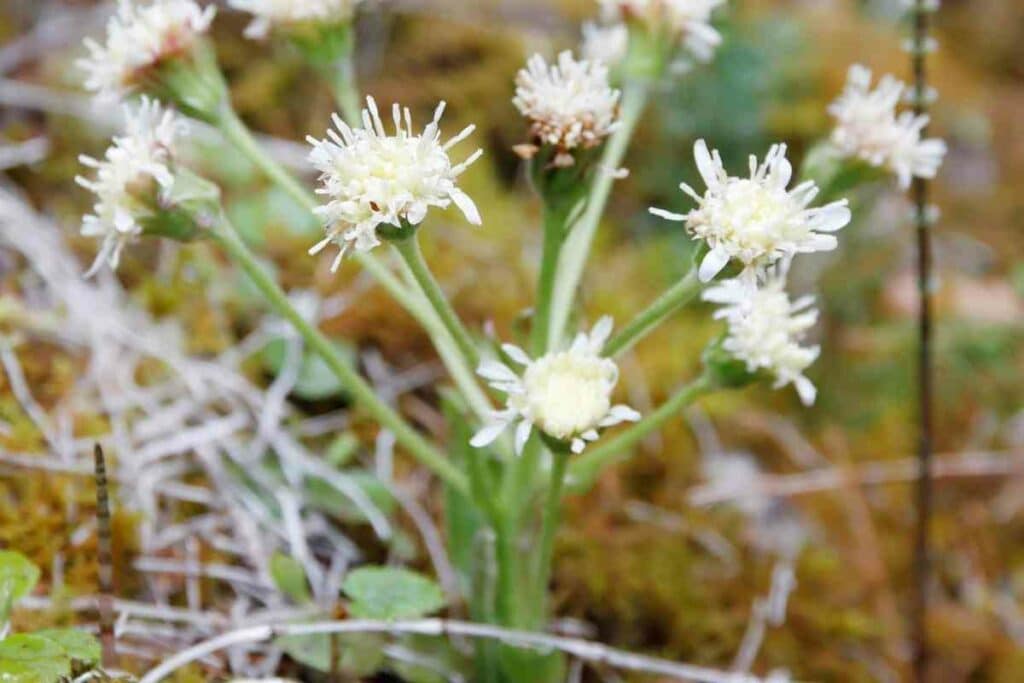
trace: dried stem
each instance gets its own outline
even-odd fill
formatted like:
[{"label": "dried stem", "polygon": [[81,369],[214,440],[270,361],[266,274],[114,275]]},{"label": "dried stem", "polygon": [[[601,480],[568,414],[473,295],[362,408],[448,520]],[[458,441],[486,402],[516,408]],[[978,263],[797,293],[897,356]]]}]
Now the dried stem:
[{"label": "dried stem", "polygon": [[[915,681],[922,683],[927,679],[929,654],[927,633],[928,589],[930,578],[930,541],[929,528],[932,511],[933,386],[932,323],[932,301],[931,290],[932,268],[931,239],[928,211],[929,186],[926,178],[916,177],[912,188],[916,217],[918,305],[918,327],[919,341],[917,361],[919,426],[918,447],[918,478],[916,494],[917,519],[914,536],[913,591],[911,614],[911,629],[913,644],[913,672]],[[927,83],[926,56],[928,49],[929,16],[934,0],[915,0],[913,15],[912,63],[914,78],[914,112],[922,116],[927,110]]]},{"label": "dried stem", "polygon": [[225,633],[177,653],[143,676],[138,683],[157,683],[181,668],[219,650],[242,644],[263,642],[283,636],[302,636],[315,634],[376,633],[395,635],[457,636],[498,640],[509,647],[546,651],[558,650],[584,661],[699,683],[756,683],[762,679],[753,675],[727,672],[629,653],[586,640],[509,629],[474,623],[437,619],[389,622],[366,620],[351,620],[302,624],[254,626]]}]

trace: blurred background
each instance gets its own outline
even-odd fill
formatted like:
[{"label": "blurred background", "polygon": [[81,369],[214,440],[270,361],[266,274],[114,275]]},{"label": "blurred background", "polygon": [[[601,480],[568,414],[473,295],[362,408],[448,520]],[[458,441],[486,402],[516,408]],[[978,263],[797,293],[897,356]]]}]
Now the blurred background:
[{"label": "blurred background", "polygon": [[[119,598],[188,608],[191,614],[245,613],[236,566],[261,571],[243,521],[211,533],[200,520],[240,514],[216,508],[220,481],[235,476],[211,443],[288,453],[285,443],[349,468],[381,505],[420,511],[394,520],[403,532],[387,543],[375,538],[362,515],[331,499],[301,513],[315,543],[343,543],[351,557],[396,558],[431,572],[431,551],[423,532],[441,504],[427,482],[375,435],[371,424],[348,416],[345,396],[263,311],[241,279],[204,246],[143,242],[127,250],[119,272],[88,285],[69,273],[92,262],[94,243],[77,235],[89,194],[74,184],[79,154],[101,155],[118,114],[92,106],[72,65],[85,35],[98,35],[112,7],[80,0],[4,0],[0,13],[0,354],[0,546],[20,549],[45,569],[42,588],[17,616],[20,625],[95,622],[73,599],[96,592],[92,485],[79,461],[94,438],[114,438],[119,480],[116,526]],[[559,628],[627,649],[720,668],[786,669],[799,681],[899,681],[907,677],[915,417],[913,385],[915,289],[910,206],[894,187],[876,186],[851,197],[856,212],[835,253],[805,257],[795,287],[820,296],[822,356],[810,373],[821,393],[814,408],[802,409],[793,392],[757,387],[708,399],[643,444],[630,462],[607,473],[589,494],[570,498],[554,577]],[[936,657],[934,681],[1020,681],[1024,676],[1024,282],[1024,4],[1016,0],[945,0],[935,22],[939,49],[931,61],[930,82],[938,91],[931,133],[946,138],[950,151],[935,186],[938,332],[934,602],[929,621]],[[837,96],[853,62],[909,79],[898,0],[730,0],[715,18],[726,39],[712,61],[658,90],[626,161],[631,175],[616,186],[581,293],[591,318],[607,312],[622,322],[687,270],[692,245],[679,226],[649,216],[647,206],[686,209],[679,181],[694,182],[693,140],[705,137],[737,172],[775,141],[787,141],[795,159],[831,131],[826,105]],[[485,225],[475,231],[432,214],[426,254],[467,321],[513,336],[532,289],[540,246],[539,209],[512,149],[526,129],[510,101],[515,73],[535,50],[547,55],[578,45],[581,23],[598,13],[591,0],[393,0],[362,14],[357,66],[362,88],[382,102],[407,103],[423,123],[439,99],[448,100],[447,132],[474,122],[485,156],[465,176],[464,188],[479,204]],[[285,284],[319,306],[322,326],[359,358],[372,380],[427,431],[443,431],[435,383],[443,373],[418,326],[349,263],[335,277],[324,259],[305,255],[320,230],[307,214],[211,135],[197,129],[191,160],[223,186],[229,212]],[[247,17],[224,9],[215,21],[216,46],[239,113],[283,158],[302,165],[305,134],[323,136],[333,106],[328,90],[287,46],[243,39]],[[697,306],[643,341],[624,361],[622,386],[642,412],[699,370],[699,352],[717,330],[707,310]],[[140,668],[213,628],[198,618],[164,630],[137,613],[125,638]],[[372,483],[375,476],[401,482],[409,500],[392,500]],[[211,394],[180,389],[191,381],[221,387]],[[591,680],[622,680],[598,670]]]}]

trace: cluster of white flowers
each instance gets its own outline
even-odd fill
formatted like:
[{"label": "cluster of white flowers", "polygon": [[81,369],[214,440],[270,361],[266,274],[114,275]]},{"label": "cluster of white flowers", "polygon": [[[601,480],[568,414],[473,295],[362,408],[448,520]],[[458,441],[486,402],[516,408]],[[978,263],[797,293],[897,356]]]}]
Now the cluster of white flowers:
[{"label": "cluster of white flowers", "polygon": [[247,12],[253,15],[253,20],[245,30],[245,36],[253,38],[264,38],[274,25],[287,25],[308,22],[339,23],[351,20],[357,6],[364,0],[228,0],[228,4],[235,9]]},{"label": "cluster of white flowers", "polygon": [[628,50],[629,35],[627,26],[620,22],[605,24],[587,22],[582,25],[582,34],[581,55],[587,60],[602,62],[611,67],[616,65],[624,59]]},{"label": "cluster of white flowers", "polygon": [[727,321],[728,333],[721,347],[743,363],[749,372],[767,371],[775,377],[775,389],[792,384],[805,405],[813,404],[817,389],[803,373],[819,356],[819,347],[802,346],[801,342],[807,331],[817,322],[818,312],[812,307],[814,298],[806,295],[792,302],[785,290],[785,276],[783,268],[780,272],[772,273],[761,286],[752,288],[749,282],[739,279],[727,280],[708,288],[702,295],[704,300],[722,305],[714,317]]},{"label": "cluster of white flowers", "polygon": [[713,11],[724,4],[726,0],[599,0],[605,17],[612,20],[629,21],[641,21],[653,31],[668,30],[676,41],[685,46],[697,59],[706,61],[710,59],[715,49],[722,41],[721,34],[710,24]]},{"label": "cluster of white flowers", "polygon": [[86,72],[85,87],[107,98],[117,98],[132,90],[144,75],[145,70],[160,63],[171,56],[187,52],[198,38],[208,30],[217,9],[212,4],[202,8],[192,0],[158,0],[144,6],[137,5],[130,0],[122,0],[117,13],[109,20],[106,29],[106,40],[103,45],[91,39],[84,40],[89,55],[76,63]]},{"label": "cluster of white flowers", "polygon": [[[557,63],[549,65],[541,55],[534,55],[516,77],[516,93],[512,103],[531,121],[531,134],[536,141],[556,147],[564,155],[578,148],[587,149],[600,144],[617,126],[620,91],[609,87],[608,68],[602,61],[576,60],[568,49],[558,55]],[[573,157],[569,156],[561,162],[571,165]]]},{"label": "cluster of white flowers", "polygon": [[553,438],[570,444],[572,452],[579,453],[585,448],[586,443],[597,439],[601,428],[641,418],[639,413],[626,405],[611,405],[611,395],[618,379],[618,368],[614,361],[600,355],[612,328],[611,317],[603,317],[593,328],[590,334],[580,332],[567,350],[550,352],[534,361],[518,346],[506,344],[501,348],[511,361],[525,368],[519,373],[497,360],[484,361],[477,372],[496,389],[507,394],[506,408],[493,413],[491,421],[472,438],[473,447],[483,447],[493,442],[508,427],[515,424],[515,449],[520,454],[534,427]]},{"label": "cluster of white flowers", "polygon": [[81,231],[83,235],[100,239],[101,247],[87,276],[92,275],[106,262],[113,269],[117,268],[123,246],[144,231],[140,221],[153,211],[150,199],[158,199],[174,182],[173,168],[176,140],[185,130],[185,123],[170,111],[164,109],[155,101],[144,98],[136,108],[125,107],[127,126],[126,135],[114,138],[102,161],[83,155],[79,161],[95,170],[95,179],[89,179],[79,176],[76,181],[97,196],[92,214],[84,216]]},{"label": "cluster of white flowers", "polygon": [[766,267],[796,254],[832,250],[838,245],[833,234],[848,224],[852,216],[845,200],[837,201],[822,207],[808,208],[819,190],[813,181],[806,181],[791,189],[787,189],[792,177],[792,166],[786,158],[786,146],[782,144],[772,146],[761,165],[751,155],[749,178],[728,176],[717,150],[710,152],[702,139],[695,144],[696,165],[707,188],[702,196],[685,183],[679,187],[697,202],[697,207],[684,215],[654,208],[650,212],[669,220],[684,222],[690,235],[706,242],[710,249],[699,266],[699,276],[702,282],[710,281],[734,258],[744,265],[744,278],[752,283]]},{"label": "cluster of white flowers", "polygon": [[872,90],[872,72],[861,64],[850,67],[844,92],[830,105],[828,112],[837,120],[832,136],[832,142],[844,155],[859,158],[875,166],[887,168],[896,175],[902,188],[908,187],[913,177],[934,178],[946,153],[946,143],[938,138],[922,139],[922,131],[930,120],[926,115],[916,115],[909,111],[898,112],[898,106],[907,88],[904,83],[888,75],[881,78]]},{"label": "cluster of white flowers", "polygon": [[416,226],[422,222],[431,206],[445,208],[454,203],[471,223],[479,225],[482,219],[472,199],[456,186],[456,180],[483,152],[478,149],[464,162],[453,165],[448,154],[449,150],[472,133],[474,126],[469,126],[446,143],[442,143],[439,125],[445,106],[444,101],[437,107],[432,120],[420,134],[413,133],[410,110],[393,105],[394,135],[387,135],[373,97],[368,97],[361,128],[352,128],[336,115],[332,118],[338,131],[328,130],[328,139],[307,138],[313,147],[309,157],[311,162],[321,173],[322,186],[316,190],[329,200],[315,211],[324,220],[327,236],[309,251],[313,255],[333,242],[342,248],[333,265],[336,270],[349,246],[361,252],[369,251],[379,244],[377,228],[385,224],[400,228],[406,225]]}]

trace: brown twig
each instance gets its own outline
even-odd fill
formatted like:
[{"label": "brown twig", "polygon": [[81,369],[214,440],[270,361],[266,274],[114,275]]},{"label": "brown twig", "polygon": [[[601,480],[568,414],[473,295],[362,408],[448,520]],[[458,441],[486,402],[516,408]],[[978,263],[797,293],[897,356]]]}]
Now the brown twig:
[{"label": "brown twig", "polygon": [[[919,683],[927,680],[929,654],[927,632],[928,588],[931,573],[930,560],[930,524],[933,502],[932,470],[933,448],[933,400],[932,301],[931,290],[932,268],[931,238],[928,211],[929,186],[925,178],[915,177],[912,190],[915,207],[918,269],[918,331],[919,339],[917,363],[919,428],[918,443],[918,475],[916,491],[916,526],[914,534],[913,589],[910,624],[913,644],[913,678]],[[927,83],[926,56],[928,49],[929,15],[935,0],[915,0],[913,10],[912,66],[914,78],[914,110],[916,115],[924,115],[927,109]]]}]

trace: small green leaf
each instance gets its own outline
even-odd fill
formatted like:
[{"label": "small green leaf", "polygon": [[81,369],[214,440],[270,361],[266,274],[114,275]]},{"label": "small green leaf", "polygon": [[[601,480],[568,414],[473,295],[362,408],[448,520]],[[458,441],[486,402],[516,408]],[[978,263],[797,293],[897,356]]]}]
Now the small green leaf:
[{"label": "small green leaf", "polygon": [[[366,515],[352,501],[348,496],[324,479],[312,477],[307,482],[308,499],[311,504],[349,522],[367,522]],[[390,515],[395,506],[395,501],[389,490],[373,473],[354,470],[343,471],[344,476],[363,491],[372,504],[386,515]]]},{"label": "small green leaf", "polygon": [[[362,677],[371,675],[380,670],[384,662],[381,637],[369,634],[358,634],[354,635],[337,635],[337,668],[341,671]],[[282,648],[290,657],[301,664],[320,671],[327,672],[331,670],[331,634],[313,634],[311,635],[283,636],[277,639],[275,644]]]},{"label": "small green leaf", "polygon": [[350,613],[357,617],[375,619],[397,619],[422,617],[438,611],[446,605],[442,591],[434,581],[415,572],[401,568],[381,567],[363,567],[349,573],[342,586],[343,590],[353,601],[350,607]]},{"label": "small green leaf", "polygon": [[90,633],[75,629],[44,629],[33,633],[33,635],[44,638],[58,645],[68,657],[75,661],[91,666],[99,663],[102,655],[101,643]]},{"label": "small green leaf", "polygon": [[38,671],[28,664],[23,662],[10,660],[0,661],[0,683],[43,683],[44,680]]},{"label": "small green leaf", "polygon": [[[338,397],[344,393],[343,386],[332,371],[318,354],[307,350],[302,357],[298,378],[292,392],[298,398],[312,401]],[[276,375],[281,371],[285,361],[287,350],[287,345],[284,339],[273,339],[264,346],[262,353],[263,362],[268,371]],[[338,342],[333,343],[345,357],[352,358],[351,348]]]},{"label": "small green leaf", "polygon": [[[71,672],[71,660],[58,644],[46,638],[30,634],[17,634],[0,641],[0,662],[20,664],[38,676],[39,681],[46,683],[58,681],[62,676],[69,676]],[[14,680],[33,681],[32,677]]]},{"label": "small green leaf", "polygon": [[287,595],[297,604],[309,604],[312,599],[304,569],[300,563],[293,558],[278,552],[273,555],[270,560],[270,573],[274,582],[281,591]]},{"label": "small green leaf", "polygon": [[40,573],[38,568],[22,554],[15,551],[0,551],[0,619],[4,616],[15,603],[31,591],[35,586],[39,578]]}]

